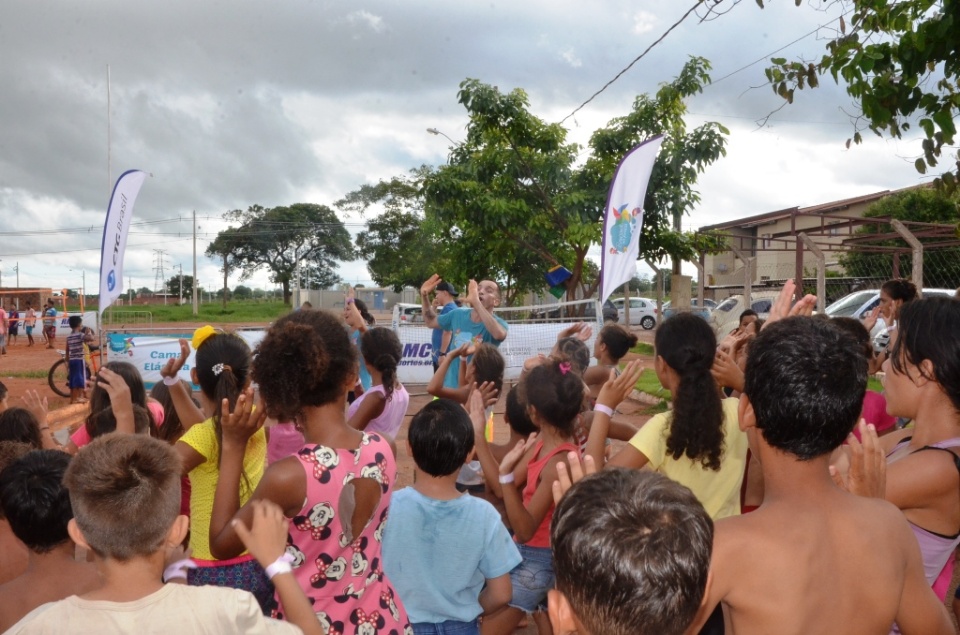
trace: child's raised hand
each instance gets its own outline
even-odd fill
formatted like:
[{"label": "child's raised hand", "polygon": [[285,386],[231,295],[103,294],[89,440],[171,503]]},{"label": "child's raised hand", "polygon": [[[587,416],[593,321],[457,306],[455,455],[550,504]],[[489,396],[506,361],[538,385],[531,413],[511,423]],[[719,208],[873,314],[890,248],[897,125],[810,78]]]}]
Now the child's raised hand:
[{"label": "child's raised hand", "polygon": [[475,385],[468,399],[467,410],[471,420],[476,437],[480,438],[484,438],[485,428],[485,405],[484,398],[481,392],[477,389]]},{"label": "child's raised hand", "polygon": [[576,337],[582,341],[585,341],[589,340],[593,333],[592,328],[590,325],[584,322],[577,322],[560,331],[557,336],[557,342],[567,337]]},{"label": "child's raised hand", "polygon": [[467,356],[471,345],[470,343],[465,343],[455,349],[453,349],[447,353],[447,356],[452,357],[463,357]]},{"label": "child's raised hand", "polygon": [[720,386],[732,388],[742,392],[744,383],[744,373],[740,368],[736,361],[736,353],[723,350],[718,350],[715,356],[714,362],[711,368],[711,373],[716,381]]},{"label": "child's raised hand", "polygon": [[224,444],[234,443],[245,449],[248,439],[263,426],[266,418],[265,410],[261,409],[254,413],[254,390],[249,386],[238,398],[235,407],[231,413],[228,399],[223,399],[221,406],[221,425]]},{"label": "child's raised hand", "polygon": [[627,364],[619,376],[611,369],[609,378],[602,387],[597,399],[597,404],[614,409],[630,394],[643,371],[642,362],[638,360],[633,360]]},{"label": "child's raised hand", "polygon": [[250,529],[239,519],[232,520],[231,525],[249,553],[254,556],[260,565],[265,568],[274,563],[285,554],[288,534],[288,522],[279,506],[267,500],[259,499],[250,502],[253,514]]},{"label": "child's raised hand", "polygon": [[881,315],[880,306],[878,305],[864,318],[862,322],[864,326],[868,331],[872,331]]},{"label": "child's raised hand", "polygon": [[577,452],[569,452],[567,456],[567,462],[558,462],[556,466],[557,472],[557,480],[553,483],[552,488],[554,503],[559,504],[561,499],[571,487],[586,475],[597,473],[596,464],[592,456],[588,455],[581,458]]},{"label": "child's raised hand", "polygon": [[788,279],[781,290],[771,307],[768,318],[763,327],[769,324],[785,317],[789,314],[790,309],[796,289],[796,285],[793,279]]},{"label": "child's raised hand", "polygon": [[170,378],[177,377],[180,371],[186,363],[189,357],[190,351],[190,345],[187,339],[179,339],[180,351],[179,357],[175,358],[169,358],[160,371],[161,376],[165,378]]},{"label": "child's raised hand", "polygon": [[101,368],[98,374],[97,381],[97,386],[106,391],[110,399],[111,405],[116,413],[118,408],[128,405],[132,408],[132,399],[129,387],[123,377],[108,368]]},{"label": "child's raised hand", "polygon": [[849,461],[849,467],[845,477],[836,466],[830,465],[830,473],[837,485],[851,493],[866,497],[883,498],[885,494],[885,481],[886,459],[873,424],[867,424],[861,418],[858,423],[861,438],[861,442],[852,434],[848,436],[846,449]]},{"label": "child's raised hand", "polygon": [[499,397],[499,392],[494,382],[488,381],[480,384],[479,386],[474,383],[474,390],[471,392],[478,392],[481,396],[485,407],[494,405],[497,401]]},{"label": "child's raised hand", "polygon": [[537,442],[538,433],[534,432],[525,440],[521,440],[511,449],[507,453],[501,460],[499,474],[505,476],[512,473],[523,456],[525,452]]},{"label": "child's raised hand", "polygon": [[32,413],[42,428],[47,422],[48,402],[46,397],[41,398],[36,390],[27,390],[21,398],[25,408]]}]

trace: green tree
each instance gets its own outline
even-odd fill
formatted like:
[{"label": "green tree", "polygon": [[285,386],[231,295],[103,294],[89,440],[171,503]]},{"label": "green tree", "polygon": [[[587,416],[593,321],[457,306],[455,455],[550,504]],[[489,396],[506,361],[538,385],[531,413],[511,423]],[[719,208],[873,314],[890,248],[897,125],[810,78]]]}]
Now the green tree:
[{"label": "green tree", "polygon": [[336,207],[346,212],[365,215],[371,207],[382,206],[385,211],[368,222],[366,230],[359,233],[356,242],[358,255],[367,260],[367,268],[373,280],[380,286],[391,287],[398,292],[405,286],[419,287],[433,273],[442,271],[446,276],[448,269],[445,259],[445,245],[440,234],[426,215],[423,192],[423,180],[432,170],[427,166],[422,166],[405,175],[371,185],[364,185],[335,203]]},{"label": "green tree", "polygon": [[679,219],[700,199],[694,187],[698,174],[724,153],[726,129],[712,122],[688,132],[683,119],[686,99],[698,93],[709,80],[707,59],[691,58],[676,79],[661,86],[655,96],[638,95],[631,112],[595,132],[589,142],[591,153],[582,167],[575,166],[580,147],[566,141],[567,131],[560,124],[548,123],[530,113],[527,94],[518,88],[505,95],[496,88],[469,78],[460,85],[459,99],[470,115],[466,140],[452,150],[450,161],[426,179],[427,205],[449,229],[458,246],[456,262],[470,271],[488,270],[502,281],[507,272],[515,276],[518,291],[542,288],[544,272],[554,265],[565,264],[574,275],[566,282],[568,298],[592,295],[599,280],[585,280],[584,265],[589,248],[600,241],[607,193],[617,164],[633,146],[660,133],[667,135],[652,174],[646,201],[641,242],[642,257],[692,257],[691,239],[679,233]]},{"label": "green tree", "polygon": [[241,300],[246,300],[252,298],[253,292],[250,288],[244,285],[237,285],[233,290],[233,295],[236,299]]},{"label": "green tree", "polygon": [[[180,289],[181,284],[179,275],[170,278],[166,283],[167,292],[172,295],[181,296]],[[182,282],[183,290],[182,294],[184,298],[191,297],[193,286],[193,277],[189,275],[182,275]]]},{"label": "green tree", "polygon": [[270,272],[272,282],[282,285],[284,302],[290,305],[291,297],[290,286],[299,265],[302,278],[323,289],[340,281],[336,271],[336,262],[353,259],[354,254],[351,238],[342,222],[330,208],[319,204],[299,203],[294,205],[270,208],[254,205],[245,210],[235,210],[224,213],[224,219],[239,225],[220,232],[206,250],[208,256],[225,260],[228,269],[241,269],[241,280],[247,279],[260,269],[267,268]]},{"label": "green tree", "polygon": [[[957,1],[909,0],[886,2],[874,0],[841,0],[824,6],[839,5],[844,14],[838,20],[837,36],[826,41],[826,52],[817,64],[774,57],[765,73],[775,92],[792,104],[796,90],[818,87],[820,75],[829,74],[858,103],[861,111],[854,124],[854,133],[847,143],[861,143],[863,129],[898,139],[916,123],[923,132],[922,155],[914,162],[918,171],[924,173],[941,162],[942,152],[953,144],[956,133],[955,121],[960,103],[958,84],[960,69],[960,26]],[[960,162],[951,156],[953,162],[941,176],[944,185],[954,187]]]},{"label": "green tree", "polygon": [[[893,247],[900,248],[898,267],[900,277],[909,277],[912,270],[912,254],[903,239],[890,237],[895,230],[887,223],[870,223],[859,227],[856,233],[859,249],[843,254],[838,260],[849,276],[873,278],[881,282],[893,276]],[[889,218],[905,221],[951,225],[955,226],[960,220],[958,209],[958,195],[934,188],[915,188],[883,198],[871,205],[863,214],[865,218]],[[954,288],[960,285],[960,247],[940,247],[924,251],[923,270],[925,286]],[[943,242],[943,237],[925,237],[918,231],[920,242],[928,244]],[[871,235],[878,236],[875,240],[867,239]],[[918,229],[928,229],[922,225]]]}]

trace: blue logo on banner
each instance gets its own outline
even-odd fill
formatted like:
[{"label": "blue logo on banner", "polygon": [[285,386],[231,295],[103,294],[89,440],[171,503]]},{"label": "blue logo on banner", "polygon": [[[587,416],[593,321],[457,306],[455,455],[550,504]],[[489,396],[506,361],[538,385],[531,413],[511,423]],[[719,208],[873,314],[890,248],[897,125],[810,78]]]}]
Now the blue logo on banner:
[{"label": "blue logo on banner", "polygon": [[116,285],[116,280],[115,271],[111,270],[108,275],[107,280],[108,291],[113,291]]}]

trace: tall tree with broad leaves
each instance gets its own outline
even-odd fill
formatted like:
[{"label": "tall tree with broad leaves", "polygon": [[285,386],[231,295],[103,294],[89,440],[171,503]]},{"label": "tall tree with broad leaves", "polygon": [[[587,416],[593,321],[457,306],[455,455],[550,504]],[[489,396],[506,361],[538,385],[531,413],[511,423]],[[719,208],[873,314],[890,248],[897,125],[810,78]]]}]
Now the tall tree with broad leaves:
[{"label": "tall tree with broad leaves", "polygon": [[642,95],[636,98],[631,112],[595,132],[590,141],[591,153],[582,167],[575,166],[580,147],[566,141],[567,130],[557,123],[548,123],[530,113],[528,95],[519,88],[507,94],[471,78],[460,85],[459,99],[470,115],[465,141],[454,147],[448,162],[425,180],[426,202],[464,248],[457,256],[472,271],[510,271],[517,275],[518,288],[541,289],[544,273],[554,265],[566,265],[573,274],[566,284],[568,298],[592,296],[599,281],[584,279],[584,262],[591,246],[600,242],[606,197],[617,163],[633,146],[660,132],[668,135],[657,158],[646,200],[641,245],[642,257],[692,257],[696,240],[679,232],[679,219],[700,199],[694,188],[698,174],[724,154],[726,129],[716,123],[707,123],[688,133],[684,120],[686,98],[698,93],[709,80],[707,59],[691,58],[674,81],[662,85],[654,96]]},{"label": "tall tree with broad leaves", "polygon": [[232,210],[224,214],[225,220],[238,225],[220,232],[205,252],[209,257],[222,259],[226,257],[227,268],[241,270],[241,280],[247,279],[257,271],[265,268],[270,271],[270,281],[282,285],[284,303],[291,304],[291,282],[295,279],[298,262],[300,266],[301,280],[309,280],[311,286],[326,288],[341,282],[336,272],[337,262],[349,260],[355,256],[350,234],[332,209],[322,205],[307,203],[298,203],[293,205],[270,208],[254,205],[245,210]]},{"label": "tall tree with broad leaves", "polygon": [[422,166],[403,175],[380,181],[373,185],[365,184],[334,204],[339,210],[364,216],[371,207],[380,206],[385,211],[367,222],[367,229],[358,234],[356,242],[358,256],[365,259],[372,279],[380,286],[391,287],[398,292],[405,286],[418,287],[436,271],[446,271],[446,246],[424,211],[423,180],[431,171],[430,166]]},{"label": "tall tree with broad leaves", "polygon": [[[944,160],[944,151],[951,150],[956,134],[956,119],[960,105],[960,10],[957,0],[899,0],[895,2],[872,0],[840,0],[823,4],[824,8],[841,11],[833,36],[826,40],[826,51],[818,62],[773,58],[765,73],[774,91],[789,103],[793,102],[796,90],[818,88],[820,76],[828,74],[859,104],[860,112],[853,120],[853,133],[846,143],[861,143],[863,130],[899,139],[916,124],[923,133],[922,154],[914,161],[917,172],[924,173]],[[939,179],[949,190],[956,187],[960,156],[953,154]],[[764,0],[756,0],[762,9]]]}]

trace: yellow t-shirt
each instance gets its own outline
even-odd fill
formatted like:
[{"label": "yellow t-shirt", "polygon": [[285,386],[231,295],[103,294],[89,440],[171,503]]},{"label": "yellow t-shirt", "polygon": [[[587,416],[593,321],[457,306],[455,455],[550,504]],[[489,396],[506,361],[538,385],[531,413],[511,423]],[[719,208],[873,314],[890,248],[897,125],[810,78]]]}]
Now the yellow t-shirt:
[{"label": "yellow t-shirt", "polygon": [[[209,539],[209,530],[215,493],[219,475],[219,452],[214,424],[212,418],[189,428],[180,440],[201,454],[206,460],[188,473],[191,486],[190,512],[191,516],[190,547],[192,551],[192,557],[207,560],[216,560],[210,552]],[[249,488],[241,478],[240,495],[240,505],[245,504],[263,476],[265,467],[266,449],[267,444],[264,429],[260,428],[249,440],[244,458],[243,468],[249,482]]]},{"label": "yellow t-shirt", "polygon": [[746,434],[738,428],[738,399],[723,399],[724,423],[724,448],[719,472],[707,469],[698,461],[694,461],[685,456],[675,459],[667,455],[666,445],[672,418],[672,412],[658,414],[649,420],[630,440],[630,444],[648,458],[650,466],[660,473],[689,488],[703,505],[707,512],[714,520],[740,514],[740,490],[744,473],[748,444]]}]

